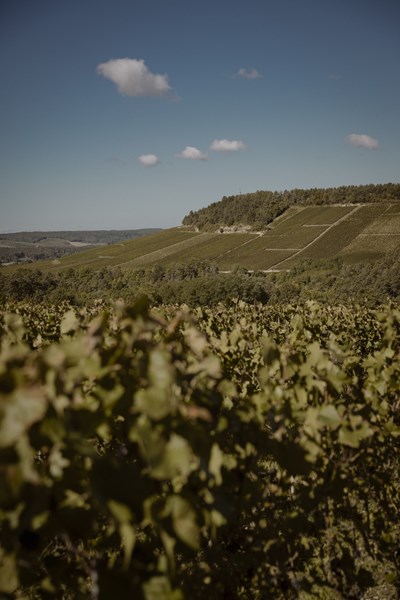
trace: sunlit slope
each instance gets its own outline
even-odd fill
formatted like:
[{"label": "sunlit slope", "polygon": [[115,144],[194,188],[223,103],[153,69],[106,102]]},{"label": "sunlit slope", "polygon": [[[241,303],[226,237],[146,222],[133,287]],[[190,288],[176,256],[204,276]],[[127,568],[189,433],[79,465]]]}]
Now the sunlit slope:
[{"label": "sunlit slope", "polygon": [[[100,269],[106,267],[121,267],[136,264],[137,259],[142,259],[144,264],[148,261],[148,257],[161,252],[167,255],[171,253],[172,248],[183,248],[192,243],[201,234],[176,228],[173,228],[140,238],[112,245],[102,246],[83,252],[78,255],[71,255],[63,258],[58,261],[53,261],[51,265],[48,263],[42,263],[44,270],[57,270],[71,268],[77,268],[88,267],[96,269]],[[39,267],[39,262],[35,264]]]},{"label": "sunlit slope", "polygon": [[57,261],[30,264],[30,268],[39,268],[46,271],[53,271],[71,268],[89,267],[97,270],[106,267],[117,267],[126,270],[150,267],[159,264],[186,263],[192,260],[213,260],[221,270],[230,270],[235,266],[240,265],[250,270],[291,269],[300,258],[329,258],[338,256],[348,263],[364,260],[373,260],[400,246],[400,204],[386,203],[369,204],[293,207],[273,222],[266,231],[249,233],[205,233],[182,228],[173,228],[140,238],[109,246],[97,247],[86,252],[65,257]]},{"label": "sunlit slope", "polygon": [[[378,258],[386,253],[397,249],[400,245],[400,204],[387,206],[385,210],[377,210],[382,205],[376,206],[364,207],[357,216],[367,218],[369,217],[369,221],[359,234],[339,253],[348,262],[358,262],[362,260]],[[372,208],[376,209],[376,218],[371,219],[372,213]],[[371,209],[369,214],[367,208]]]}]

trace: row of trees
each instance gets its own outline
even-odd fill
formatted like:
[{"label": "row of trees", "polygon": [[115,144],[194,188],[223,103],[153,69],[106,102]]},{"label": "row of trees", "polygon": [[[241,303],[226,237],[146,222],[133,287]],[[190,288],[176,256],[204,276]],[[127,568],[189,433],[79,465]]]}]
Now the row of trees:
[{"label": "row of trees", "polygon": [[21,269],[10,275],[0,273],[0,300],[4,302],[8,300],[18,301],[27,299],[54,304],[66,301],[77,306],[82,306],[97,299],[108,300],[122,299],[132,304],[139,296],[147,295],[154,304],[177,303],[184,302],[192,306],[200,304],[211,305],[235,297],[251,302],[258,301],[264,303],[268,302],[267,283],[264,276],[250,275],[243,269],[239,268],[229,274],[219,274],[216,264],[205,261],[193,261],[188,264],[176,264],[165,268],[159,265],[152,268],[129,272],[124,272],[120,269],[95,271],[89,268],[79,269],[71,269],[57,273],[46,273],[39,270]]},{"label": "row of trees", "polygon": [[15,263],[29,263],[41,260],[52,260],[61,258],[61,257],[82,251],[82,247],[66,246],[40,246],[32,244],[20,244],[13,247],[11,245],[7,246],[0,245],[0,264]]},{"label": "row of trees", "polygon": [[49,243],[53,240],[55,244],[61,240],[66,240],[72,242],[79,242],[89,244],[110,244],[139,237],[153,233],[160,229],[154,228],[149,228],[147,229],[113,230],[89,230],[67,231],[44,231],[22,232],[8,233],[0,234],[0,239],[9,242],[17,242],[31,244],[37,244],[43,242]]}]

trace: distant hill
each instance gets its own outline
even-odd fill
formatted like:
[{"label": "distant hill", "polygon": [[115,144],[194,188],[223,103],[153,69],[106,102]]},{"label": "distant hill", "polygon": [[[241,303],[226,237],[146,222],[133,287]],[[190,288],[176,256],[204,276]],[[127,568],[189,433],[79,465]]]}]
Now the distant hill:
[{"label": "distant hill", "polygon": [[185,226],[164,230],[136,239],[123,241],[106,247],[98,246],[84,252],[29,266],[52,272],[73,268],[89,267],[95,270],[106,268],[119,269],[123,271],[145,269],[176,264],[188,264],[194,261],[210,261],[221,271],[230,271],[240,267],[252,271],[289,271],[305,259],[322,259],[339,258],[346,264],[374,261],[400,249],[400,201],[393,201],[360,203],[347,203],[305,206],[298,204],[290,207],[263,230],[255,231],[246,229],[234,232],[235,226],[228,231],[223,227],[214,232],[193,230],[193,227]]},{"label": "distant hill", "polygon": [[138,238],[160,230],[156,228],[146,228],[148,229],[125,230],[97,230],[67,231],[44,231],[9,233],[0,234],[0,263],[16,262],[25,264],[34,261],[46,259],[53,259],[87,249],[92,246],[114,244],[125,240]]}]

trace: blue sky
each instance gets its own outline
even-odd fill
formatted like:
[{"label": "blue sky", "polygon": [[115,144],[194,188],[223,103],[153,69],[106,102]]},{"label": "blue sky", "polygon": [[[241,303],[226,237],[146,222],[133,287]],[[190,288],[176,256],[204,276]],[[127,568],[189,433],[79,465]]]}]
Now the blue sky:
[{"label": "blue sky", "polygon": [[400,181],[400,2],[389,0],[1,0],[0,13],[0,231],[75,229],[113,229],[176,226],[187,213],[219,200],[222,196],[259,190],[276,190]]}]

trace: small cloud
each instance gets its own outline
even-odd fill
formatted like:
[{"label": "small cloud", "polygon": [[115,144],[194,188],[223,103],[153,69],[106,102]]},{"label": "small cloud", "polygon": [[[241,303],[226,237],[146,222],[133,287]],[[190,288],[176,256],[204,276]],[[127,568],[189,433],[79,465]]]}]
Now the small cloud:
[{"label": "small cloud", "polygon": [[200,150],[195,147],[190,146],[186,146],[184,150],[180,153],[176,155],[177,157],[195,160],[206,160],[208,159],[206,154],[202,153]]},{"label": "small cloud", "polygon": [[116,84],[118,90],[121,94],[134,97],[143,96],[167,96],[171,90],[168,80],[168,76],[151,73],[142,59],[138,60],[136,59],[125,58],[121,59],[112,59],[97,66],[97,73],[112,81]]},{"label": "small cloud", "polygon": [[247,79],[261,79],[262,75],[255,69],[254,68],[247,70],[244,68],[240,68],[237,74],[238,77],[241,77]]},{"label": "small cloud", "polygon": [[146,167],[153,167],[157,165],[160,162],[158,157],[156,155],[152,154],[144,154],[140,156],[139,155],[138,159],[141,164]]},{"label": "small cloud", "polygon": [[361,147],[369,149],[379,149],[379,141],[365,134],[358,134],[352,133],[347,136],[347,140],[352,146]]},{"label": "small cloud", "polygon": [[337,81],[342,79],[342,76],[340,74],[336,73],[330,73],[328,77],[331,80],[337,80]]},{"label": "small cloud", "polygon": [[243,141],[239,140],[229,140],[225,139],[217,140],[217,139],[212,142],[210,149],[211,150],[223,152],[230,152],[237,151],[247,148]]}]

